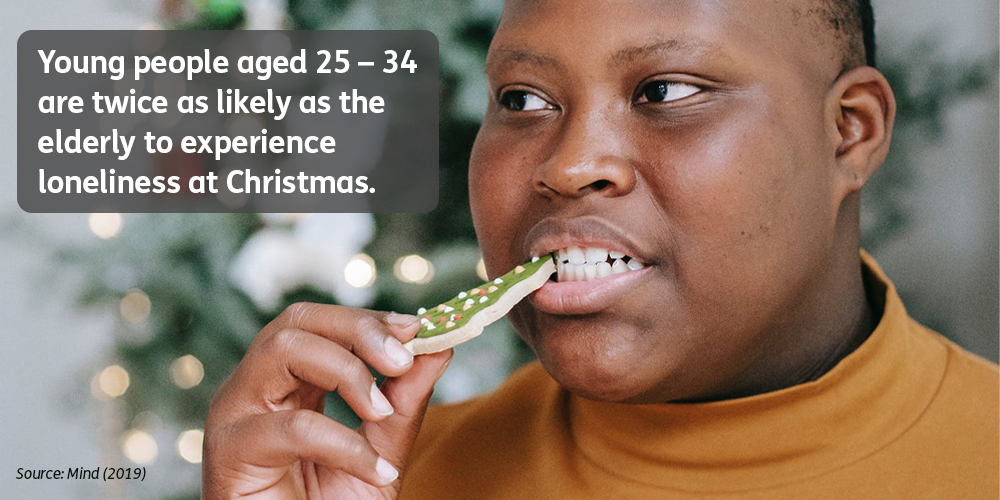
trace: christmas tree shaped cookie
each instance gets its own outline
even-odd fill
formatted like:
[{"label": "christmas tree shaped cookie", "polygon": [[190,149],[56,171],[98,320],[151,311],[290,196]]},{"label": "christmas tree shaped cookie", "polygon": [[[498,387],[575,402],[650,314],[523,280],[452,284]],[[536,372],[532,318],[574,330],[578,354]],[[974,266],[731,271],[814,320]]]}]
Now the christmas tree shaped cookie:
[{"label": "christmas tree shaped cookie", "polygon": [[521,300],[542,286],[557,269],[552,254],[541,257],[534,257],[528,262],[493,280],[470,290],[460,292],[456,297],[432,308],[421,308],[416,312],[421,319],[421,327],[416,337],[403,345],[415,355],[433,353],[448,349],[480,335],[485,327],[503,317]]}]

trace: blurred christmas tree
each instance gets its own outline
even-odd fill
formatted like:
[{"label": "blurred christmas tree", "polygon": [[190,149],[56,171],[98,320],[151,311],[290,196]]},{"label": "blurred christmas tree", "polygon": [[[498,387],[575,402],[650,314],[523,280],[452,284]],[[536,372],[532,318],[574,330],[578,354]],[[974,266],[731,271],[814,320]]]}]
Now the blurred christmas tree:
[{"label": "blurred christmas tree", "polygon": [[[438,302],[480,282],[482,271],[469,209],[467,190],[467,161],[485,100],[484,57],[502,4],[452,0],[444,9],[440,2],[391,0],[377,3],[327,0],[245,0],[164,0],[160,14],[169,25],[193,29],[429,29],[439,37],[441,50],[440,205],[428,214],[335,215],[251,214],[171,214],[127,216],[123,221],[115,215],[94,215],[91,224],[105,229],[109,238],[91,249],[69,248],[58,255],[60,262],[86,270],[80,305],[113,309],[118,316],[113,368],[96,367],[93,388],[96,397],[116,397],[123,403],[122,430],[141,430],[151,414],[169,423],[174,430],[201,429],[213,391],[239,361],[256,332],[288,304],[302,300],[403,311]],[[918,57],[885,61],[883,68],[899,97],[899,118],[892,156],[865,192],[864,245],[871,249],[898,234],[905,227],[911,177],[907,145],[924,138],[926,129],[939,130],[944,110],[955,101],[984,89],[996,78],[995,62],[945,62],[920,47]],[[436,392],[447,399],[463,398],[493,386],[532,355],[503,322],[476,342],[464,345]],[[188,454],[181,457],[196,464],[200,459],[199,434],[186,434]],[[329,399],[328,414],[350,423],[354,416],[335,398]]]}]

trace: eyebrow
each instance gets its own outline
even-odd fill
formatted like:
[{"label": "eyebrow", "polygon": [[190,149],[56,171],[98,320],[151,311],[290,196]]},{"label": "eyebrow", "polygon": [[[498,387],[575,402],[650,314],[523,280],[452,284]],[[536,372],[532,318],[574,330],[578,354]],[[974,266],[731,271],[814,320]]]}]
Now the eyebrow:
[{"label": "eyebrow", "polygon": [[708,58],[731,60],[716,44],[700,39],[679,40],[675,39],[657,41],[644,45],[623,48],[615,52],[610,59],[611,66],[622,66],[639,59],[658,56],[664,53],[679,52],[684,52],[702,55]]},{"label": "eyebrow", "polygon": [[[647,44],[622,48],[613,53],[609,61],[610,66],[622,66],[640,59],[659,56],[665,53],[678,53],[682,52],[698,54],[714,59],[732,60],[716,44],[700,39],[681,40],[675,39],[657,41]],[[552,67],[559,70],[565,69],[565,65],[558,59],[552,56],[535,52],[527,48],[515,46],[509,47],[492,47],[486,66],[487,73],[495,65],[518,63],[542,67]]]},{"label": "eyebrow", "polygon": [[490,67],[500,64],[521,63],[537,66],[546,67],[554,67],[557,69],[564,69],[564,64],[554,57],[538,53],[525,48],[517,47],[498,47],[490,49],[490,56],[487,61],[486,70],[489,71]]}]

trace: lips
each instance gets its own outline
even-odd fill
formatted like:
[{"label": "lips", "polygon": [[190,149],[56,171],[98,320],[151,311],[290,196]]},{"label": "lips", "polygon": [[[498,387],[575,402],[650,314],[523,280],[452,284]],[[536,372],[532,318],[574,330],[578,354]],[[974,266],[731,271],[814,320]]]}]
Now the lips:
[{"label": "lips", "polygon": [[529,297],[532,303],[540,312],[561,315],[576,315],[597,313],[611,306],[629,293],[634,293],[634,289],[643,280],[649,277],[656,266],[641,247],[623,232],[596,217],[583,217],[571,219],[544,219],[528,232],[525,243],[530,255],[556,254],[557,272],[553,279]]}]

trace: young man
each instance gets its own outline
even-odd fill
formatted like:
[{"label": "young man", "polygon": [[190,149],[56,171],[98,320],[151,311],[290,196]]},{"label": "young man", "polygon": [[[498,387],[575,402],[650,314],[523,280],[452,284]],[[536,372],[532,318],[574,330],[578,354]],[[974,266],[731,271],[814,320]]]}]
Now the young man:
[{"label": "young man", "polygon": [[[446,366],[451,352],[412,359],[398,346],[419,328],[413,317],[315,305],[295,305],[265,328],[213,404],[206,430],[204,497],[319,498],[744,498],[994,498],[998,496],[998,373],[996,367],[963,351],[908,317],[893,287],[871,258],[858,250],[859,191],[888,154],[895,101],[885,78],[875,68],[870,5],[865,0],[662,0],[602,1],[510,0],[506,6],[487,60],[491,101],[470,162],[470,186],[476,229],[489,271],[499,275],[533,255],[575,247],[623,253],[643,264],[625,273],[582,281],[549,283],[516,308],[510,318],[540,358],[491,394],[462,404],[432,408],[420,426],[432,385]],[[338,390],[366,422],[356,434],[317,413],[329,390]],[[361,361],[392,377],[379,392]]]}]

